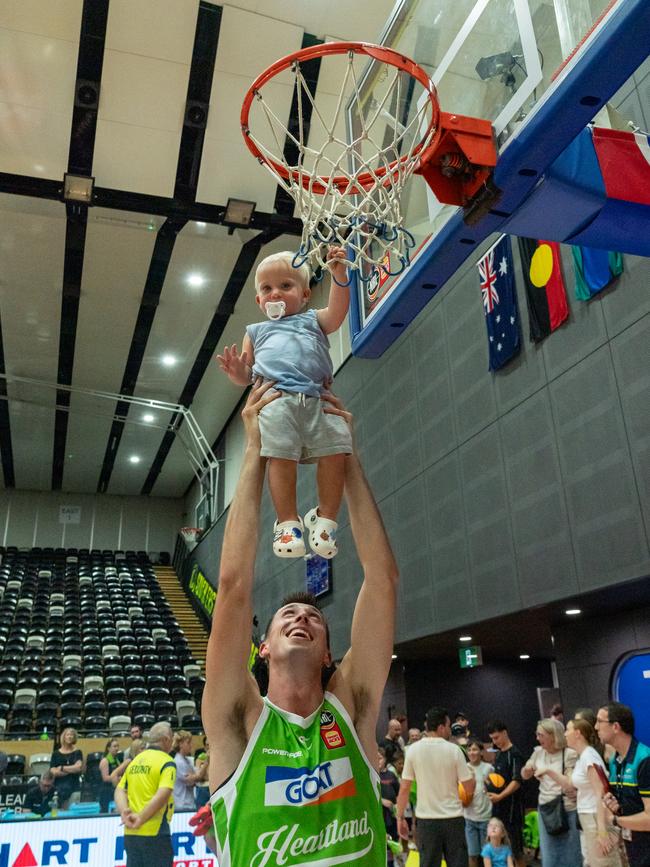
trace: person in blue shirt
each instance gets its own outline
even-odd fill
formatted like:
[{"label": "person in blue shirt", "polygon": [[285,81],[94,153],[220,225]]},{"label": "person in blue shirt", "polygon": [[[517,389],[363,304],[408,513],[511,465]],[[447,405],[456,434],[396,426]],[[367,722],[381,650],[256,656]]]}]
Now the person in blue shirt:
[{"label": "person in blue shirt", "polygon": [[492,818],[488,823],[487,832],[487,841],[481,850],[481,854],[484,863],[484,867],[514,867],[514,860],[507,832],[504,823],[500,820],[496,818]]},{"label": "person in blue shirt", "polygon": [[603,798],[605,804],[613,814],[613,824],[621,829],[630,867],[650,867],[650,746],[640,743],[634,736],[634,715],[629,707],[618,702],[611,702],[599,708],[596,718],[596,729],[601,742],[614,748],[615,753],[609,760],[609,791]]},{"label": "person in blue shirt", "polygon": [[[274,384],[283,397],[266,405],[258,418],[262,442],[260,454],[268,459],[268,483],[277,517],[274,527],[273,550],[277,557],[301,557],[305,555],[304,526],[308,529],[310,546],[313,552],[329,559],[337,553],[336,539],[337,517],[343,495],[345,455],[352,452],[351,432],[344,420],[332,412],[320,399],[331,381],[333,370],[327,335],[338,330],[347,315],[349,304],[345,249],[331,246],[327,255],[332,277],[327,306],[319,310],[307,309],[310,296],[310,272],[307,263],[294,267],[294,253],[284,252],[268,256],[258,266],[255,277],[256,301],[269,320],[247,326],[240,354],[235,343],[216,358],[220,366],[234,384],[245,386],[258,378]],[[317,462],[318,505],[307,513],[304,524],[297,510],[296,486],[298,462]]]}]

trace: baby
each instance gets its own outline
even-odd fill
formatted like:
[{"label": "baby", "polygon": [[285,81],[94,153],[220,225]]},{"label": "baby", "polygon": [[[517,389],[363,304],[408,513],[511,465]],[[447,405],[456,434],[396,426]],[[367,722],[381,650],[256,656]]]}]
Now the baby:
[{"label": "baby", "polygon": [[261,262],[255,274],[256,301],[269,320],[247,326],[240,355],[235,344],[217,356],[220,367],[236,385],[248,385],[256,376],[274,382],[282,397],[265,406],[260,413],[261,455],[268,458],[269,489],[277,515],[273,537],[273,551],[279,557],[300,557],[305,555],[304,525],[297,511],[296,488],[298,462],[317,462],[318,506],[310,510],[305,517],[311,551],[330,559],[337,553],[336,539],[337,517],[343,495],[345,455],[352,452],[351,432],[343,418],[325,412],[320,396],[328,387],[333,371],[327,335],[339,329],[347,314],[350,299],[347,284],[346,256],[343,248],[331,246],[326,257],[331,263],[332,278],[327,307],[318,310],[306,309],[310,296],[308,265],[293,268],[294,253],[284,252],[270,255]]}]

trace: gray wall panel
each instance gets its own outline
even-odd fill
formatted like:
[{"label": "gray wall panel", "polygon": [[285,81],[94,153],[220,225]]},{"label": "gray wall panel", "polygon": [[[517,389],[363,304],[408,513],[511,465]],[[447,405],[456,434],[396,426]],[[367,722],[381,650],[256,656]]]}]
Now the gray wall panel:
[{"label": "gray wall panel", "polygon": [[559,451],[567,498],[579,583],[582,589],[591,589],[614,581],[639,576],[649,569],[648,551],[631,461],[609,347],[604,347],[589,356],[551,385],[551,395],[557,427]]}]

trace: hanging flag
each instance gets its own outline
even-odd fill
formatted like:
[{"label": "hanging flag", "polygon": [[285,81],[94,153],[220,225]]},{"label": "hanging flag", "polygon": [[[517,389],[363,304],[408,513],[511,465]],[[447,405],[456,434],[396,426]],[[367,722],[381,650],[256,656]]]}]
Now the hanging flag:
[{"label": "hanging flag", "polygon": [[623,258],[621,253],[587,247],[573,246],[572,250],[574,261],[576,281],[576,297],[580,300],[587,301],[613,282],[623,271]]},{"label": "hanging flag", "polygon": [[608,198],[614,198],[650,206],[650,137],[640,131],[636,133],[593,127],[593,143],[605,186],[605,191]]},{"label": "hanging flag", "polygon": [[559,243],[519,237],[518,241],[525,283],[530,329],[530,339],[535,342],[540,342],[568,318],[568,308],[565,285],[562,276]]},{"label": "hanging flag", "polygon": [[519,320],[517,308],[512,251],[510,237],[504,234],[477,264],[479,276],[488,336],[489,358],[489,370],[498,370],[519,353],[521,344]]}]

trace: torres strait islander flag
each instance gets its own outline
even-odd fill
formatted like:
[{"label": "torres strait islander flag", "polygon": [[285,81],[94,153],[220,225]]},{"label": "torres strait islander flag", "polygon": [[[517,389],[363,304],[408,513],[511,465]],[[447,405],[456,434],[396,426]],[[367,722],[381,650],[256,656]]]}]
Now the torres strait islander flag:
[{"label": "torres strait islander flag", "polygon": [[488,336],[489,358],[489,370],[498,370],[519,353],[521,347],[519,319],[517,306],[511,241],[509,235],[503,235],[490,249],[477,264]]},{"label": "torres strait islander flag", "polygon": [[574,263],[576,282],[575,294],[578,300],[588,301],[595,295],[612,283],[623,271],[623,258],[621,253],[587,247],[573,246],[572,251]]},{"label": "torres strait islander flag", "polygon": [[558,242],[552,242],[519,237],[518,241],[526,290],[527,303],[529,314],[530,339],[535,342],[541,341],[566,320],[569,313],[565,286],[561,270],[560,248]]}]

